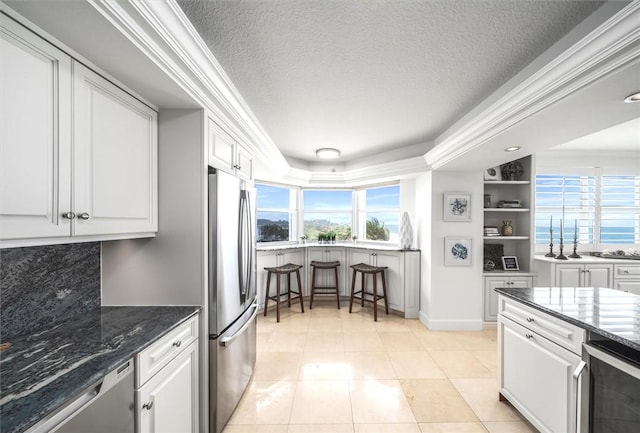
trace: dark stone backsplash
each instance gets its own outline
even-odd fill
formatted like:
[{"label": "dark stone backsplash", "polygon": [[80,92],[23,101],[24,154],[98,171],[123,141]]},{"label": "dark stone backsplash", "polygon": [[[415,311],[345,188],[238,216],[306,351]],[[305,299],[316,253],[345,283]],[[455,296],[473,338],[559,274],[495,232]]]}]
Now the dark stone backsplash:
[{"label": "dark stone backsplash", "polygon": [[83,243],[4,249],[0,249],[0,340],[7,343],[13,336],[27,334],[41,331],[65,319],[100,307],[100,242]]}]

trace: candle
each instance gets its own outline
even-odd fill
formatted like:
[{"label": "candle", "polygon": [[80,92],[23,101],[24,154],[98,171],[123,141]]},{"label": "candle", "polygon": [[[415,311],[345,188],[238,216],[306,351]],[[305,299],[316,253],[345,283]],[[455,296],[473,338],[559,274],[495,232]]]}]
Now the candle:
[{"label": "candle", "polygon": [[578,240],[577,239],[577,219],[575,219],[574,222],[574,241]]},{"label": "candle", "polygon": [[563,218],[561,218],[560,221],[560,240],[562,244],[563,236]]},{"label": "candle", "polygon": [[550,216],[550,235],[554,234],[553,233],[553,227],[552,216]]}]

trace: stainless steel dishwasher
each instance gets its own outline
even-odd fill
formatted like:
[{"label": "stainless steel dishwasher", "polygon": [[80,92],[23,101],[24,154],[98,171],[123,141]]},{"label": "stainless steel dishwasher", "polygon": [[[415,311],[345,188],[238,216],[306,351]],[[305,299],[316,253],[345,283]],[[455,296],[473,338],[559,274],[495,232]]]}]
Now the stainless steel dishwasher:
[{"label": "stainless steel dishwasher", "polygon": [[130,359],[114,370],[109,373],[100,381],[90,387],[78,397],[51,416],[42,421],[27,432],[31,433],[51,432],[62,433],[133,433],[135,429],[134,412],[134,388],[133,359]]}]

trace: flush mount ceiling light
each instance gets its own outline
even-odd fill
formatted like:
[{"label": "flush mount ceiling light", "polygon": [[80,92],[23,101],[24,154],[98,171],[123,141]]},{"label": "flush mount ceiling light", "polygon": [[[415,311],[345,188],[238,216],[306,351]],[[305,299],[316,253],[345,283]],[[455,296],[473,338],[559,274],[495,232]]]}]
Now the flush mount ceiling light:
[{"label": "flush mount ceiling light", "polygon": [[511,146],[504,149],[505,152],[511,152],[516,151],[520,149],[520,146]]},{"label": "flush mount ceiling light", "polygon": [[629,103],[640,102],[640,92],[636,92],[626,97],[624,100],[625,103]]},{"label": "flush mount ceiling light", "polygon": [[339,158],[341,154],[339,150],[334,148],[320,148],[315,151],[317,157],[323,159],[334,159]]}]

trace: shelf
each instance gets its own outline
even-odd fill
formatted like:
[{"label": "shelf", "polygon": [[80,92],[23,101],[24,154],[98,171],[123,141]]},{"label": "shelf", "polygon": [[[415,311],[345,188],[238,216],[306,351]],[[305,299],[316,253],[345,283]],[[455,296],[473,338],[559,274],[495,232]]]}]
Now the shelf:
[{"label": "shelf", "polygon": [[484,181],[485,186],[486,185],[527,185],[531,183],[531,181],[525,180],[522,181]]},{"label": "shelf", "polygon": [[486,240],[527,240],[531,237],[527,236],[484,236],[483,239]]},{"label": "shelf", "polygon": [[486,212],[528,212],[531,210],[528,208],[484,208],[485,213]]},{"label": "shelf", "polygon": [[518,275],[519,276],[534,276],[535,274],[531,272],[523,270],[513,271],[496,270],[494,271],[483,271],[483,276],[493,277],[508,276]]}]

